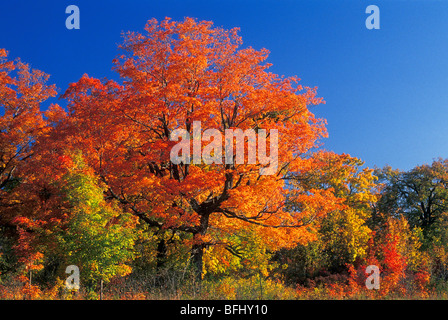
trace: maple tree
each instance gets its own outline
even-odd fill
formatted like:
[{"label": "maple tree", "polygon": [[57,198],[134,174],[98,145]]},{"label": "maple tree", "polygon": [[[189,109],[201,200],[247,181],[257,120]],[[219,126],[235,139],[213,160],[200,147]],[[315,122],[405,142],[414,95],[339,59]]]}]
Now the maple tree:
[{"label": "maple tree", "polygon": [[[41,103],[51,97],[56,95],[55,86],[45,84],[50,76],[36,69],[31,70],[30,66],[17,59],[13,61],[8,60],[8,52],[4,49],[0,49],[0,206],[11,206],[13,203],[7,200],[8,191],[12,189],[17,183],[20,178],[18,167],[28,158],[32,155],[32,146],[34,142],[47,128],[40,109]],[[0,218],[3,225],[8,223],[3,215]]]},{"label": "maple tree", "polygon": [[[324,120],[315,118],[308,107],[322,102],[314,89],[297,85],[297,77],[281,77],[267,71],[270,64],[264,62],[268,56],[267,49],[240,48],[242,41],[235,29],[229,30],[213,27],[212,23],[188,18],[181,22],[174,22],[167,18],[160,23],[153,19],[147,22],[145,34],[130,32],[124,35],[123,54],[114,61],[115,69],[123,79],[123,85],[111,80],[102,81],[84,75],[78,82],[71,84],[63,97],[69,101],[67,115],[56,125],[57,134],[66,148],[81,149],[86,162],[108,187],[108,199],[118,200],[124,208],[138,217],[151,227],[189,234],[192,251],[192,263],[201,274],[204,249],[211,245],[231,246],[230,239],[225,236],[245,228],[254,228],[272,248],[292,245],[298,241],[306,241],[305,218],[312,211],[323,216],[331,205],[318,190],[302,196],[309,202],[308,208],[301,211],[285,211],[283,207],[287,190],[283,179],[289,172],[302,169],[301,155],[316,146],[319,138],[326,136]],[[226,129],[277,129],[279,134],[278,145],[278,173],[271,175],[260,175],[260,161],[255,164],[174,164],[170,159],[170,150],[176,142],[169,140],[174,129],[182,128],[191,133],[193,121],[200,121],[202,130],[213,128],[222,132]]]},{"label": "maple tree", "polygon": [[[6,254],[4,258],[9,270],[16,266],[15,259],[11,255],[11,249],[20,247],[24,250],[30,249],[28,242],[21,247],[15,241],[16,236],[27,237],[22,230],[17,230],[13,220],[22,208],[24,199],[16,187],[27,178],[22,169],[33,155],[32,147],[37,139],[46,132],[48,128],[40,109],[41,104],[49,98],[56,95],[55,86],[45,84],[50,76],[38,70],[31,69],[29,65],[24,63],[20,59],[8,60],[8,52],[4,49],[0,49],[0,233],[2,237],[1,255]],[[42,256],[37,251],[32,259],[37,260]],[[20,258],[19,262],[27,263]],[[29,270],[33,268],[28,264]]]}]

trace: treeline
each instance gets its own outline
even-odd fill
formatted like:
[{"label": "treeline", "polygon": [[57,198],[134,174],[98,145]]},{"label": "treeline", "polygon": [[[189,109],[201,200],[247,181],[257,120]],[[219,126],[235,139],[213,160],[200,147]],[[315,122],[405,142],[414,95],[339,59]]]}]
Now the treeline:
[{"label": "treeline", "polygon": [[[53,104],[44,111],[42,105],[57,94],[55,86],[47,84],[49,76],[16,59],[9,59],[7,50],[0,51],[0,297],[8,299],[37,298],[150,298],[346,298],[369,297],[373,298],[445,296],[446,270],[446,245],[447,161],[441,160],[403,172],[388,167],[374,170],[365,167],[361,159],[322,150],[320,140],[327,136],[324,119],[317,119],[309,108],[324,102],[314,89],[299,85],[297,77],[284,77],[268,72],[268,50],[243,47],[237,29],[223,30],[208,22],[189,18],[177,23],[167,18],[163,21],[149,20],[143,33],[125,33],[120,55],[112,62],[121,82],[83,76],[60,96],[66,107]],[[252,131],[271,153],[277,151],[276,174],[264,175],[265,161],[236,163],[172,161],[170,151],[177,142],[172,139],[173,132],[181,128],[192,135],[194,121],[201,122],[202,132],[208,129]],[[81,290],[73,293],[65,286],[66,268],[73,265],[79,267]],[[202,139],[201,154],[212,158],[224,153],[212,142],[224,136],[220,134]],[[365,268],[372,264],[380,269],[380,289],[367,290]],[[249,137],[235,137],[235,144],[249,145]],[[278,140],[264,133],[272,129],[277,130]]]},{"label": "treeline", "polygon": [[[328,214],[323,220],[317,232],[317,239],[304,245],[300,245],[291,250],[281,250],[274,255],[274,260],[288,267],[278,269],[282,279],[291,285],[298,284],[303,295],[314,296],[314,288],[321,288],[323,296],[350,297],[391,298],[446,297],[447,263],[447,186],[448,160],[438,159],[431,164],[418,166],[408,171],[395,170],[388,166],[373,170],[374,190],[375,200],[363,207],[355,188],[346,189],[347,199],[351,199],[348,210],[339,211]],[[380,290],[368,290],[365,283],[369,274],[364,273],[368,265],[377,265],[380,270]],[[337,184],[328,181],[328,178],[318,175],[317,180],[338,190]]]}]

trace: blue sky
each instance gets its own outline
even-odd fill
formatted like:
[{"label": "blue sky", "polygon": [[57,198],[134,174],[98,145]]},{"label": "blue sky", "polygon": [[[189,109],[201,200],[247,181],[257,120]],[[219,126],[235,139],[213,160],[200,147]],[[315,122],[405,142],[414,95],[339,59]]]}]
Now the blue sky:
[{"label": "blue sky", "polygon": [[[430,162],[435,158],[448,156],[448,1],[414,0],[271,0],[207,1],[79,0],[32,1],[16,0],[0,4],[0,48],[8,49],[11,58],[19,57],[33,67],[50,74],[50,82],[55,83],[62,94],[70,82],[75,82],[85,73],[97,77],[116,78],[111,61],[118,54],[117,46],[121,41],[121,31],[142,31],[147,20],[154,17],[160,21],[167,16],[179,21],[187,16],[210,21],[225,28],[240,27],[245,46],[251,46],[257,49],[266,48],[271,51],[269,62],[273,64],[271,71],[286,76],[298,75],[303,85],[316,87],[327,103],[314,108],[314,112],[328,121],[329,138],[322,140],[326,149],[359,157],[370,167],[388,165],[405,171],[417,165]],[[381,30],[369,30],[365,27],[366,7],[373,4],[380,8]],[[80,8],[81,30],[67,30],[65,8],[72,3]]]}]

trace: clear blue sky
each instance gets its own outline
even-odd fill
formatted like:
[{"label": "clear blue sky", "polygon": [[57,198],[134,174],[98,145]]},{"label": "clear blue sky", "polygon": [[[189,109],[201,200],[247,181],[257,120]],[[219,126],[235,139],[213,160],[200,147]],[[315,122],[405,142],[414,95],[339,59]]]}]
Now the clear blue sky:
[{"label": "clear blue sky", "polygon": [[[32,1],[3,1],[0,5],[0,46],[10,51],[10,57],[16,57],[51,75],[50,82],[56,84],[62,94],[70,82],[76,81],[85,73],[97,77],[116,78],[111,61],[118,53],[116,45],[121,43],[121,31],[142,31],[147,20],[154,17],[160,20],[167,16],[179,21],[187,16],[211,21],[225,28],[240,27],[244,43],[258,49],[264,47],[271,51],[269,62],[274,64],[271,71],[285,76],[298,75],[303,85],[319,87],[318,93],[328,102],[312,110],[319,116],[327,119],[330,138],[323,140],[326,149],[359,157],[370,167],[388,164],[395,168],[407,170],[417,165],[430,162],[437,157],[448,157],[448,1],[417,0],[413,1],[387,0],[271,0],[208,1],[96,0],[78,0]],[[81,30],[68,30],[65,26],[65,8],[71,4],[77,5],[81,13]],[[366,7],[372,3],[381,9],[381,30],[369,30],[365,28]]]}]

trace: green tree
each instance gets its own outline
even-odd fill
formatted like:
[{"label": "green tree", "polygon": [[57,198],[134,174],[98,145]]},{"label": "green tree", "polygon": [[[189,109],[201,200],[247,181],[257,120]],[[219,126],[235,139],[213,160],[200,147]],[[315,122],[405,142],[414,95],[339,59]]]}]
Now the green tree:
[{"label": "green tree", "polygon": [[59,183],[69,205],[69,221],[57,235],[61,251],[67,263],[76,265],[80,268],[81,280],[88,289],[93,289],[95,284],[102,280],[108,282],[113,276],[129,274],[131,267],[125,263],[133,258],[134,235],[129,225],[135,222],[130,215],[123,212],[119,207],[105,202],[102,189],[92,174],[88,170],[79,155],[73,157],[73,165],[61,179]]},{"label": "green tree", "polygon": [[422,227],[425,235],[428,236],[433,225],[448,208],[448,193],[447,189],[448,183],[448,160],[438,159],[430,165],[424,165],[418,166],[409,171],[394,170],[389,165],[381,169],[376,169],[375,174],[379,178],[378,182],[382,185],[381,196],[377,205],[379,213],[395,216],[403,215],[409,222],[412,227]]}]

